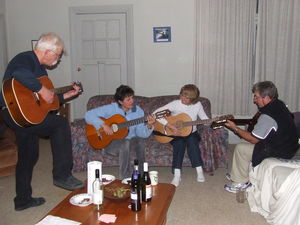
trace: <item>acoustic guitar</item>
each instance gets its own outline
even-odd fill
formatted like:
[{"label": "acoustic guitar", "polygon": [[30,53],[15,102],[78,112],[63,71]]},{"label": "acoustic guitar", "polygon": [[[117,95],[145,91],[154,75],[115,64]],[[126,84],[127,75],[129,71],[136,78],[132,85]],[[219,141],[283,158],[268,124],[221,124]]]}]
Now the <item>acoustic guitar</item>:
[{"label": "acoustic guitar", "polygon": [[[96,149],[100,149],[106,147],[112,140],[117,139],[122,139],[126,137],[128,133],[128,127],[142,123],[147,122],[147,116],[128,121],[126,121],[126,118],[121,115],[117,114],[107,119],[102,117],[99,118],[104,121],[104,123],[111,127],[113,131],[113,135],[107,135],[104,131],[102,127],[98,130],[92,125],[88,124],[87,124],[85,128],[86,130],[86,135],[89,143],[92,147]],[[165,110],[158,112],[153,115],[155,119],[165,117],[170,115],[170,111],[168,110]]]},{"label": "acoustic guitar", "polygon": [[[230,119],[234,117],[231,115],[227,115],[209,119],[192,121],[190,117],[186,114],[185,113],[181,113],[173,116],[169,116],[169,117],[165,119],[171,124],[175,126],[180,132],[180,136],[184,137],[189,135],[192,131],[192,128],[194,125],[209,124],[216,121],[225,121],[228,119]],[[165,143],[169,142],[175,138],[173,131],[167,127],[157,121],[154,124],[154,131],[153,133],[156,140],[161,143]]]},{"label": "acoustic guitar", "polygon": [[[50,79],[46,76],[41,76],[43,77],[37,78],[42,84],[42,85],[51,90],[55,93],[54,100],[51,104],[46,103],[44,99],[37,93],[33,92],[18,81],[14,78],[8,79],[3,82],[2,89],[2,93],[9,113],[11,117],[16,124],[21,127],[26,127],[38,124],[42,122],[50,111],[59,110],[59,102],[57,94],[62,94],[74,89],[72,85],[54,89],[53,85]],[[73,83],[80,88],[80,92],[83,92],[82,88],[81,83],[77,82]]]},{"label": "acoustic guitar", "polygon": [[[237,119],[233,118],[231,119],[227,119],[232,121],[237,125],[247,125],[247,130],[248,132],[252,132],[257,121],[260,115],[260,112],[258,112],[252,117],[254,118],[248,119]],[[211,124],[211,127],[214,129],[220,128],[224,126],[227,121],[227,120],[223,121],[216,121]]]}]

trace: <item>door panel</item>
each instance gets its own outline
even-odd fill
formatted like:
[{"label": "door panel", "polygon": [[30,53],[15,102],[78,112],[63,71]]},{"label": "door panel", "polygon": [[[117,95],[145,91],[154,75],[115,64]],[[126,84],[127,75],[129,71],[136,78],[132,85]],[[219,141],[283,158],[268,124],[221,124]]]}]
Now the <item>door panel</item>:
[{"label": "door panel", "polygon": [[[110,94],[115,92],[116,87],[117,87],[120,85],[121,77],[121,71],[120,65],[115,64],[111,64],[109,65],[105,65],[104,67],[103,78],[104,82],[102,84],[102,94]],[[108,84],[109,85],[104,85],[104,84]],[[112,89],[112,87],[115,87],[115,88]]]}]

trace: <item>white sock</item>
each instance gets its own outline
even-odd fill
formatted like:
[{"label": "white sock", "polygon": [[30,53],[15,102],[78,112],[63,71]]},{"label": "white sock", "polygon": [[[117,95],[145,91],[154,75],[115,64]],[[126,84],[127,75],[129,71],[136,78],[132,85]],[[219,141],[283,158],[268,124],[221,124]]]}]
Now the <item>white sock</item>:
[{"label": "white sock", "polygon": [[176,186],[177,187],[178,187],[181,180],[181,170],[179,169],[174,169],[174,177],[171,183],[172,184]]},{"label": "white sock", "polygon": [[205,180],[205,178],[203,172],[202,166],[198,166],[200,167],[196,167],[197,175],[197,181],[200,182],[204,182]]}]

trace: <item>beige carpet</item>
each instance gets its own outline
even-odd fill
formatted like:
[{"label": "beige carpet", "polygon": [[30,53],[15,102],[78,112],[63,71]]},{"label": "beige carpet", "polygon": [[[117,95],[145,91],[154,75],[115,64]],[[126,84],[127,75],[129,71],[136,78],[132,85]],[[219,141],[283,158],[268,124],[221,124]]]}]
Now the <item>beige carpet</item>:
[{"label": "beige carpet", "polygon": [[[223,187],[226,180],[224,176],[227,171],[226,169],[218,169],[213,176],[206,174],[206,183],[200,183],[196,182],[196,172],[193,168],[185,167],[182,172],[182,180],[181,184],[177,189],[169,210],[168,216],[167,225],[191,225],[195,224],[208,225],[266,225],[268,224],[263,217],[255,213],[251,213],[247,202],[242,204],[236,202],[235,195],[224,191]],[[58,204],[69,192],[54,186],[52,182],[51,170],[52,158],[48,140],[41,140],[40,149],[40,158],[35,168],[32,182],[33,190],[33,196],[36,197],[42,196],[46,198],[46,202],[44,205],[18,212],[14,211],[13,200],[15,193],[15,180],[13,175],[8,177],[0,178],[0,225],[33,225],[39,221],[47,212]],[[159,181],[169,183],[173,177],[169,168],[159,167],[157,168],[150,168],[150,170],[159,170]],[[102,172],[117,175],[119,169],[115,167],[106,168]],[[74,174],[77,178],[86,179],[86,172]]]}]

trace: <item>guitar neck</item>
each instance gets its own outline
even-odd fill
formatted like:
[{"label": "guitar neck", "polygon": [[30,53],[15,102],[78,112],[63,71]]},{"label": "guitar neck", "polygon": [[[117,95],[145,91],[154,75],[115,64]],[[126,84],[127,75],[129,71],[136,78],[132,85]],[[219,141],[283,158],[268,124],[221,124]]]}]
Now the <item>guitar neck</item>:
[{"label": "guitar neck", "polygon": [[73,90],[73,85],[68,85],[70,86],[59,87],[61,88],[55,88],[51,90],[56,94],[63,94],[71,90]]},{"label": "guitar neck", "polygon": [[133,120],[127,121],[123,123],[119,123],[118,126],[119,130],[120,129],[127,127],[133,126],[147,121],[147,117],[145,116],[143,117],[141,117]]},{"label": "guitar neck", "polygon": [[[119,129],[135,125],[146,122],[148,121],[147,116],[143,116],[145,117],[142,117],[132,120],[117,124],[117,125]],[[156,119],[170,115],[172,113],[168,110],[163,110],[158,112],[157,112],[154,114],[151,115]]]},{"label": "guitar neck", "polygon": [[217,120],[217,118],[212,118],[214,119],[208,119],[200,120],[192,121],[184,122],[183,124],[184,128],[186,126],[192,126],[197,125],[208,124],[213,122]]},{"label": "guitar neck", "polygon": [[254,120],[252,119],[232,119],[234,120],[230,120],[232,121],[237,125],[244,125],[249,124]]}]

